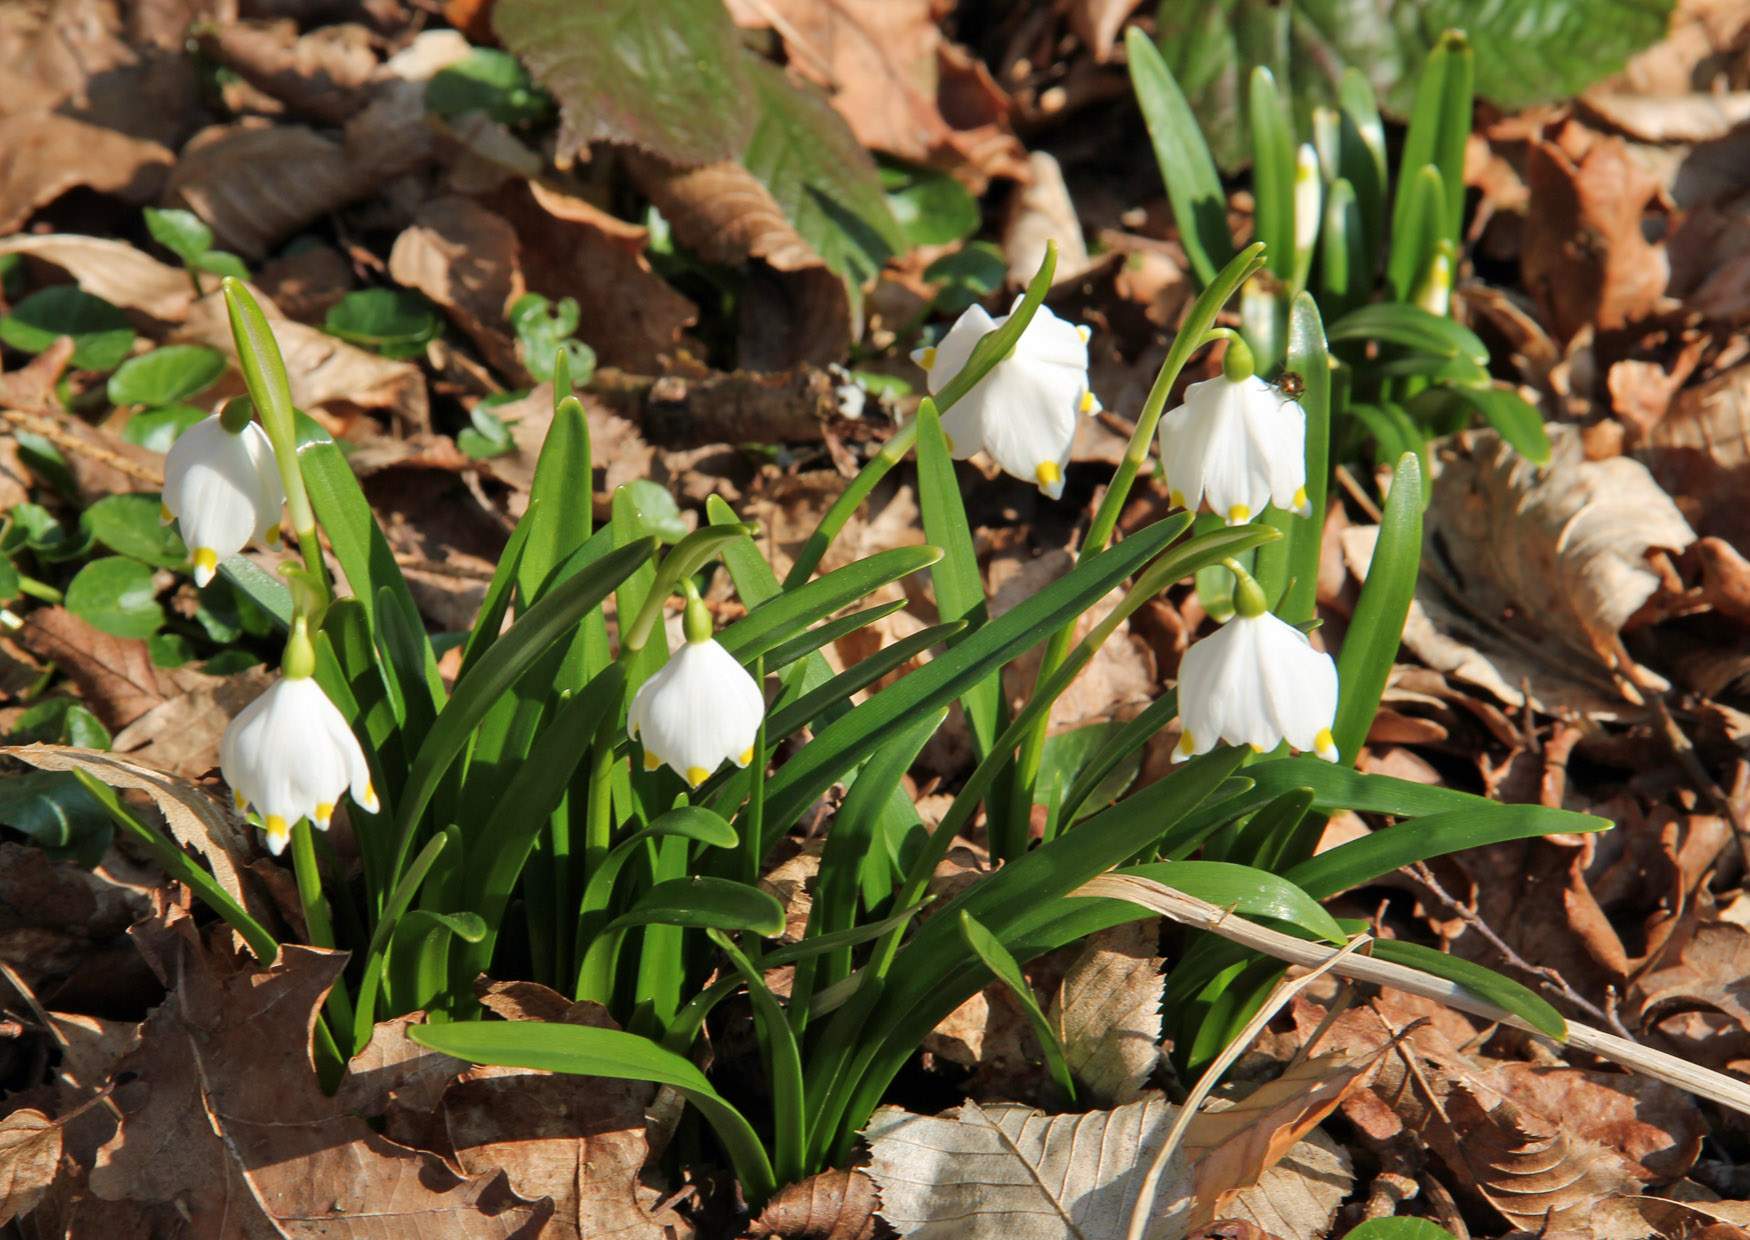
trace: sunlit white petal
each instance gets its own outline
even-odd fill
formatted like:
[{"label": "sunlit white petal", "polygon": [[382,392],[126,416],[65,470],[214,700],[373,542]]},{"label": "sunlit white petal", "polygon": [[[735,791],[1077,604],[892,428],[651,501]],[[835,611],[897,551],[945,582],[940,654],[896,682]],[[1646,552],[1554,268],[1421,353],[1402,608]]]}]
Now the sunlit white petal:
[{"label": "sunlit white petal", "polygon": [[[1006,473],[1029,482],[1053,499],[1062,495],[1064,473],[1072,451],[1078,415],[1096,412],[1100,406],[1088,386],[1088,331],[1040,307],[1008,355],[943,415],[943,427],[955,456],[962,459],[981,449]],[[1007,322],[1007,315],[993,319],[981,307],[973,306],[960,317],[937,346],[913,355],[926,370],[931,393],[938,393],[964,368],[980,338]]]},{"label": "sunlit white petal", "polygon": [[312,678],[282,678],[234,717],[220,741],[220,767],[240,809],[252,806],[260,817],[269,849],[276,854],[283,850],[293,824],[306,817],[319,828],[326,828],[337,803],[350,788],[355,801],[368,810],[376,810],[377,799],[361,747],[344,719]]},{"label": "sunlit white petal", "polygon": [[765,706],[762,692],[752,676],[714,639],[685,642],[639,690],[628,711],[628,732],[643,745],[647,770],[666,764],[692,786],[701,784],[726,760],[745,766],[750,760]]},{"label": "sunlit white petal", "polygon": [[180,531],[193,556],[196,583],[204,586],[212,579],[219,561],[242,550],[252,539],[268,537],[278,531],[283,495],[270,441],[260,427],[250,422],[240,433],[229,433],[215,414],[185,431],[174,443],[165,459],[164,511],[179,522]]},{"label": "sunlit white petal", "polygon": [[1338,682],[1335,664],[1329,655],[1315,649],[1299,630],[1267,612],[1256,616],[1237,615],[1213,634],[1193,644],[1182,659],[1178,685],[1181,737],[1174,756],[1181,757],[1208,752],[1219,741],[1269,751],[1285,741],[1292,747],[1334,762],[1338,755],[1331,733],[1337,704]]},{"label": "sunlit white petal", "polygon": [[1160,441],[1163,466],[1174,501],[1194,510],[1204,504],[1233,525],[1253,519],[1270,503],[1287,510],[1301,511],[1306,505],[1305,414],[1299,403],[1255,376],[1236,382],[1221,376],[1188,387],[1184,403],[1161,418]]}]

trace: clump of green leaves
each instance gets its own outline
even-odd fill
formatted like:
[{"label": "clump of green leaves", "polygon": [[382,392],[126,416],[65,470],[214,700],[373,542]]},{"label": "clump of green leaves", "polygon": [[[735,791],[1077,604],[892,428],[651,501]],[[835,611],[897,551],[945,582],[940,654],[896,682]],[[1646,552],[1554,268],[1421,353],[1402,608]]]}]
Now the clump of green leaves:
[{"label": "clump of green leaves", "polygon": [[580,308],[574,298],[564,297],[555,303],[537,293],[525,293],[511,304],[507,317],[517,336],[520,356],[525,368],[539,381],[553,381],[562,358],[574,382],[587,385],[594,372],[597,358],[589,346],[575,338],[580,319]]},{"label": "clump of green leaves", "polygon": [[197,294],[206,292],[199,275],[204,274],[248,280],[249,273],[241,258],[232,253],[214,248],[215,238],[211,228],[193,212],[178,208],[149,208],[144,209],[145,222],[152,238],[183,261]]}]

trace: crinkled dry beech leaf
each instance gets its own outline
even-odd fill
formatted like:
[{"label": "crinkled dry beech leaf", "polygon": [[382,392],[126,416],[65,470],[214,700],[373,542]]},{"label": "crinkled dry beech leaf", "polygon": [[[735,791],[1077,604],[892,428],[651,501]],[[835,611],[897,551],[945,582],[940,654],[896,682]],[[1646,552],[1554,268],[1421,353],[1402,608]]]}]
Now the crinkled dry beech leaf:
[{"label": "crinkled dry beech leaf", "polygon": [[213,230],[221,246],[253,260],[262,258],[278,243],[324,215],[376,189],[382,181],[375,167],[351,159],[342,145],[305,126],[283,124],[264,126],[242,122],[205,129],[183,148],[165,192],[168,200],[199,215]]},{"label": "crinkled dry beech leaf", "polygon": [[[1509,705],[1522,703],[1521,684],[1529,683],[1534,702],[1545,709],[1564,705],[1611,712],[1613,693],[1608,671],[1619,666],[1619,635],[1625,622],[1661,588],[1662,579],[1647,560],[1654,550],[1680,551],[1696,540],[1693,530],[1643,465],[1626,457],[1587,461],[1578,434],[1568,426],[1551,426],[1552,464],[1540,471],[1489,430],[1465,432],[1442,444],[1426,524],[1425,564],[1404,641],[1429,666],[1488,689]],[[1345,554],[1356,567],[1371,559],[1372,531],[1351,530],[1345,536]],[[1653,672],[1637,669],[1646,684],[1663,684]]]},{"label": "crinkled dry beech leaf", "polygon": [[1093,54],[1097,62],[1104,63],[1111,59],[1120,31],[1131,12],[1139,7],[1140,0],[1071,0],[1068,10],[1070,26]]},{"label": "crinkled dry beech leaf", "polygon": [[[1147,1172],[1179,1110],[1156,1094],[1114,1110],[1051,1116],[1018,1104],[981,1107],[971,1100],[940,1117],[919,1116],[894,1107],[879,1108],[864,1134],[872,1152],[868,1171],[881,1191],[881,1216],[903,1236],[934,1240],[1051,1240],[1124,1240],[1128,1219]],[[1147,1240],[1172,1240],[1185,1234],[1190,1207],[1190,1172],[1181,1150],[1168,1162],[1156,1198]]]},{"label": "crinkled dry beech leaf", "polygon": [[1635,452],[1700,534],[1722,537],[1739,549],[1750,549],[1750,506],[1744,499],[1750,492],[1750,365],[1742,365],[1679,393],[1662,419],[1650,428],[1642,445]]},{"label": "crinkled dry beech leaf", "polygon": [[0,1119],[0,1227],[34,1208],[55,1178],[62,1151],[62,1126],[41,1112],[30,1108],[20,1108]]},{"label": "crinkled dry beech leaf", "polygon": [[239,865],[251,849],[237,823],[217,801],[189,783],[104,752],[43,744],[0,748],[0,756],[15,758],[42,771],[82,770],[115,789],[145,793],[159,811],[173,840],[194,850],[206,860],[219,884],[246,908],[255,905],[253,892],[240,878]]},{"label": "crinkled dry beech leaf", "polygon": [[524,374],[506,317],[506,307],[526,290],[519,261],[517,233],[507,221],[469,199],[450,195],[421,205],[411,225],[399,235],[389,256],[389,273],[398,283],[421,292],[439,306],[471,338],[487,360],[500,373],[513,379]]},{"label": "crinkled dry beech leaf", "polygon": [[117,1135],[100,1150],[90,1176],[91,1191],[107,1201],[175,1204],[196,1236],[324,1235],[359,1238],[412,1234],[438,1240],[535,1234],[551,1207],[518,1199],[500,1175],[458,1176],[439,1157],[393,1143],[323,1094],[312,1069],[311,1042],[317,1008],[345,964],[344,954],[287,944],[268,970],[207,947],[187,916],[174,916],[170,925],[135,927],[136,942],[172,993],[143,1025],[141,1047],[116,1067],[123,1083],[113,1096],[124,1114]]},{"label": "crinkled dry beech leaf", "polygon": [[953,64],[942,55],[945,42],[933,0],[730,0],[730,12],[742,26],[772,27],[782,36],[792,68],[831,91],[831,100],[863,145],[915,162],[950,168],[965,178],[976,193],[993,177],[1028,178],[1023,147],[1004,123],[983,117],[968,118],[954,90]]},{"label": "crinkled dry beech leaf", "polygon": [[152,663],[146,641],[105,634],[62,607],[40,607],[28,613],[16,640],[44,661],[53,660],[76,687],[86,706],[112,731],[122,730],[163,704],[216,679],[187,666],[168,670]]},{"label": "crinkled dry beech leaf", "polygon": [[[366,409],[385,409],[394,414],[404,433],[429,429],[429,399],[421,370],[410,362],[393,360],[352,345],[317,328],[282,317],[274,306],[263,305],[286,364],[295,405],[305,410],[342,402]],[[221,293],[211,294],[195,305],[176,340],[207,344],[236,359],[236,347]]]},{"label": "crinkled dry beech leaf", "polygon": [[86,187],[140,204],[153,201],[173,163],[172,153],[164,146],[61,114],[33,112],[0,118],[0,148],[7,156],[0,164],[0,232],[10,232],[24,224],[35,211],[76,187]]},{"label": "crinkled dry beech leaf", "polygon": [[1049,1013],[1078,1086],[1087,1090],[1094,1101],[1119,1104],[1133,1100],[1146,1084],[1157,1063],[1162,1032],[1161,1006],[1165,989],[1164,959],[1155,955],[1158,929],[1154,921],[1137,921],[1091,935],[1065,973]]},{"label": "crinkled dry beech leaf", "polygon": [[275,676],[265,666],[257,665],[231,676],[203,676],[202,682],[150,710],[114,735],[112,749],[150,768],[184,778],[197,778],[218,767],[218,745],[229,722],[270,686]]},{"label": "crinkled dry beech leaf", "polygon": [[357,112],[366,89],[378,68],[370,30],[352,22],[317,27],[301,37],[293,20],[282,19],[273,21],[238,21],[213,24],[199,39],[200,49],[265,93],[287,104],[295,112],[329,124],[341,124]]},{"label": "crinkled dry beech leaf", "polygon": [[1354,1178],[1349,1154],[1321,1130],[1315,1130],[1304,1140],[1293,1146],[1282,1160],[1264,1172],[1257,1183],[1234,1194],[1218,1211],[1225,1219],[1247,1221],[1269,1236],[1288,1238],[1325,1236],[1340,1204],[1353,1190]]},{"label": "crinkled dry beech leaf", "polygon": [[0,255],[21,254],[61,268],[85,291],[123,309],[131,309],[165,322],[181,322],[196,299],[187,275],[182,269],[158,261],[127,243],[116,240],[72,234],[22,235],[0,239]]},{"label": "crinkled dry beech leaf", "polygon": [[785,1187],[772,1197],[750,1226],[748,1234],[758,1240],[873,1240],[878,1233],[877,1211],[880,1201],[874,1182],[860,1169],[845,1170],[833,1169]]}]

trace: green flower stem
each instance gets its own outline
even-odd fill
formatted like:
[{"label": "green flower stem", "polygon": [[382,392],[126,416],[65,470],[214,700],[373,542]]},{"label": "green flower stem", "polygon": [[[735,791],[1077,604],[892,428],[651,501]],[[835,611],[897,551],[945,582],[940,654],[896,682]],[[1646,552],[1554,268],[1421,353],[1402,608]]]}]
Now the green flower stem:
[{"label": "green flower stem", "polygon": [[[762,715],[754,745],[754,754],[750,766],[751,785],[741,836],[742,880],[750,885],[757,885],[760,877],[764,837],[764,817],[767,762],[767,719]],[[762,655],[755,659],[750,671],[762,694],[765,690],[764,659]]]},{"label": "green flower stem", "polygon": [[[1126,500],[1147,458],[1159,422],[1178,376],[1195,352],[1213,340],[1234,334],[1225,329],[1213,329],[1216,316],[1247,279],[1264,265],[1265,246],[1255,242],[1230,261],[1193,306],[1149,392],[1125,452],[1093,518],[1079,554],[1083,556],[1107,548]],[[1045,743],[1048,717],[1041,716],[1025,739],[1015,770],[1015,784],[1005,838],[1024,840]],[[1048,642],[1035,684],[1043,685],[1062,663],[1074,639],[1073,623],[1056,632]]]},{"label": "green flower stem", "polygon": [[[296,882],[310,945],[333,950],[336,944],[326,898],[323,890],[310,821],[306,817],[293,826],[291,844]],[[335,1027],[350,1031],[354,1026],[354,1013],[343,979],[337,979],[327,995],[326,1007]]]},{"label": "green flower stem", "polygon": [[321,585],[325,602],[332,594],[318,538],[316,522],[298,463],[295,411],[284,361],[266,316],[245,285],[233,277],[224,277],[222,286],[240,365],[251,400],[272,445],[296,539],[306,566]]},{"label": "green flower stem", "polygon": [[663,558],[651,587],[633,623],[627,628],[622,644],[622,658],[637,654],[648,642],[668,598],[725,545],[737,539],[757,535],[760,527],[747,523],[726,523],[707,526],[686,536]]}]

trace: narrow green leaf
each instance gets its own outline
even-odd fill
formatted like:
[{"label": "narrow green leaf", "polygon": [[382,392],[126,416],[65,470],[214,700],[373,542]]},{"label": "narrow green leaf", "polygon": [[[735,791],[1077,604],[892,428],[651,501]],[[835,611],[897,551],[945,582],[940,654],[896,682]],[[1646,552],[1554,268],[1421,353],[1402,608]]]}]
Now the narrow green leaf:
[{"label": "narrow green leaf", "polygon": [[775,596],[753,607],[747,616],[725,627],[716,636],[720,644],[744,664],[784,643],[827,616],[852,603],[862,600],[880,587],[936,563],[942,551],[932,546],[907,546],[884,551]]},{"label": "narrow green leaf", "polygon": [[1264,241],[1269,268],[1283,282],[1292,278],[1294,262],[1294,199],[1295,143],[1289,118],[1270,69],[1260,65],[1254,67],[1249,78],[1247,116],[1252,138],[1254,198],[1258,240]]},{"label": "narrow green leaf", "polygon": [[958,919],[961,936],[967,946],[1020,1004],[1042,1048],[1049,1072],[1058,1087],[1073,1104],[1076,1098],[1074,1082],[1061,1042],[1023,974],[1019,964],[998,938],[963,909]]},{"label": "narrow green leaf", "polygon": [[[1435,399],[1461,402],[1485,418],[1511,446],[1536,465],[1543,466],[1549,464],[1551,449],[1541,413],[1508,388],[1449,385],[1423,394]],[[1411,404],[1413,409],[1421,403],[1419,399]]]},{"label": "narrow green leaf", "polygon": [[1399,302],[1408,303],[1434,259],[1442,239],[1446,206],[1446,193],[1439,170],[1430,164],[1420,166],[1400,184],[1398,195],[1400,206],[1394,217],[1394,229],[1387,265],[1387,281],[1393,297]]},{"label": "narrow green leaf", "polygon": [[1407,452],[1398,461],[1384,509],[1371,564],[1338,658],[1339,700],[1333,735],[1343,760],[1352,765],[1366,739],[1399,648],[1405,620],[1415,592],[1422,547],[1422,473],[1419,457]]},{"label": "narrow green leaf", "polygon": [[749,990],[761,1042],[766,1052],[768,1085],[771,1090],[776,1159],[776,1177],[783,1183],[796,1183],[805,1176],[806,1122],[804,1084],[800,1051],[784,1011],[767,985],[761,971],[720,931],[712,928],[707,934],[729,959]]},{"label": "narrow green leaf", "polygon": [[1126,47],[1131,81],[1154,148],[1157,163],[1179,233],[1199,283],[1207,287],[1235,253],[1226,220],[1226,197],[1211,154],[1185,97],[1152,40],[1137,26],[1126,32]]},{"label": "narrow green leaf", "polygon": [[765,655],[765,667],[768,674],[781,670],[802,658],[903,609],[907,603],[903,597],[885,602],[818,625],[773,648]]},{"label": "narrow green leaf", "polygon": [[591,535],[593,496],[591,486],[591,444],[584,410],[576,398],[568,394],[558,399],[554,415],[540,450],[530,488],[530,507],[524,517],[529,527],[515,578],[523,610],[538,601],[557,567],[575,553]]},{"label": "narrow green leaf", "polygon": [[764,889],[725,879],[697,876],[657,884],[638,898],[629,910],[609,923],[606,933],[643,925],[661,924],[695,928],[713,928],[735,932],[748,931],[770,938],[783,932],[785,924],[783,905]]},{"label": "narrow green leaf", "polygon": [[1399,345],[1439,358],[1466,359],[1485,367],[1489,359],[1487,348],[1475,334],[1458,324],[1409,304],[1377,303],[1349,312],[1328,328],[1327,338],[1330,345],[1377,341]]},{"label": "narrow green leaf", "polygon": [[1367,236],[1354,189],[1348,179],[1340,178],[1330,186],[1326,197],[1320,243],[1320,280],[1323,292],[1322,301],[1339,317],[1366,299],[1372,287],[1371,256],[1365,248]]},{"label": "narrow green leaf", "polygon": [[1310,295],[1302,290],[1291,304],[1286,368],[1300,376],[1304,388],[1298,401],[1306,416],[1306,488],[1310,517],[1290,517],[1284,542],[1261,546],[1256,554],[1261,567],[1282,556],[1285,591],[1279,597],[1275,612],[1295,625],[1316,618],[1317,581],[1330,471],[1331,368],[1318,307]]},{"label": "narrow green leaf", "polygon": [[1169,861],[1132,866],[1118,872],[1147,878],[1220,907],[1231,908],[1248,918],[1263,918],[1293,926],[1314,937],[1340,945],[1348,940],[1335,918],[1295,882],[1247,865],[1213,861]]},{"label": "narrow green leaf", "polygon": [[536,1022],[456,1022],[438,1025],[416,1025],[408,1029],[408,1036],[422,1046],[472,1062],[613,1079],[647,1081],[675,1088],[698,1108],[723,1144],[749,1203],[757,1208],[776,1188],[773,1172],[756,1132],[740,1112],[724,1100],[691,1062],[648,1039],[621,1031],[577,1025]]},{"label": "narrow green leaf", "polygon": [[1371,954],[1381,959],[1408,966],[1459,984],[1479,997],[1513,1013],[1544,1034],[1559,1041],[1567,1039],[1567,1023],[1556,1009],[1530,989],[1479,964],[1416,943],[1379,939],[1372,945]]}]

